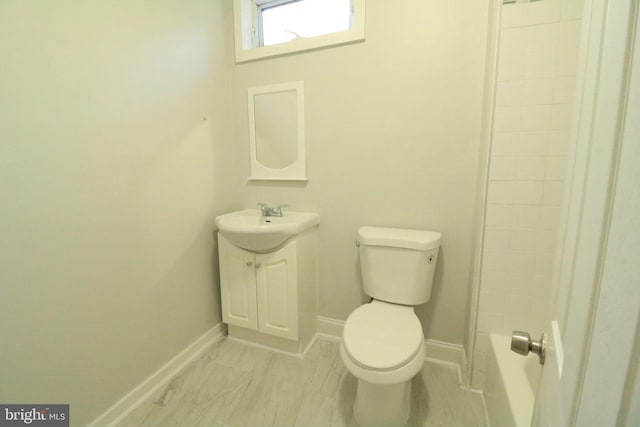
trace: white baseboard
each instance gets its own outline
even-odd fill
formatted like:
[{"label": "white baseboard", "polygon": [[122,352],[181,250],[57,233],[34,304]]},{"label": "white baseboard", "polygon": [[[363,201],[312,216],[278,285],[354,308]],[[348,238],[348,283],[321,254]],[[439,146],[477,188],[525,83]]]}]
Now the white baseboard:
[{"label": "white baseboard", "polygon": [[334,341],[338,341],[341,339],[344,326],[344,321],[334,319],[322,316],[317,316],[316,321],[317,335],[321,338]]},{"label": "white baseboard", "polygon": [[167,383],[187,365],[193,361],[198,357],[213,343],[222,337],[226,331],[226,325],[219,323],[170,360],[163,366],[140,384],[87,426],[89,427],[111,427],[115,426],[119,423],[145,400]]},{"label": "white baseboard", "polygon": [[[425,339],[426,353],[426,360],[437,363],[443,363],[455,365],[458,371],[458,381],[462,383],[466,369],[466,359],[463,345],[454,344],[430,339]],[[321,316],[317,316],[317,333],[320,338],[339,341],[342,336],[342,331],[344,327],[344,321]]]},{"label": "white baseboard", "polygon": [[437,363],[443,363],[453,365],[457,368],[458,382],[462,385],[465,375],[467,366],[464,348],[462,345],[455,344],[429,339],[425,339],[426,351],[426,360]]},{"label": "white baseboard", "polygon": [[299,359],[304,359],[304,358],[318,338],[316,333],[311,339],[305,348],[303,348],[301,352],[292,352],[277,348],[277,346],[267,345],[259,343],[253,342],[247,338],[241,338],[230,335],[227,336],[227,340],[237,342],[247,346],[259,348]]}]

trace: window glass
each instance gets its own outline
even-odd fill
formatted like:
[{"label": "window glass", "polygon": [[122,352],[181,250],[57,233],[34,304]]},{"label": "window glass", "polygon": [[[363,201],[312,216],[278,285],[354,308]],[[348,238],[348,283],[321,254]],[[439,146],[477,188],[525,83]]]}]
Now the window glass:
[{"label": "window glass", "polygon": [[350,0],[302,0],[278,4],[273,6],[264,5],[262,9],[262,45],[265,46],[287,42],[296,38],[307,38],[337,32],[349,30],[351,25],[351,9]]}]

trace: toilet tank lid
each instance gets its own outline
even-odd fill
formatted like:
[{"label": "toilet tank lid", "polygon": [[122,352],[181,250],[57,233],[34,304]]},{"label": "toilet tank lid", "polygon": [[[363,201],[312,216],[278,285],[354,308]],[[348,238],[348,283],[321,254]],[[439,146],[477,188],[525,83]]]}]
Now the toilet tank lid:
[{"label": "toilet tank lid", "polygon": [[417,250],[427,250],[439,247],[442,235],[438,232],[422,230],[391,228],[364,226],[359,228],[358,232],[358,236],[360,244],[375,246],[383,246],[412,249]]}]

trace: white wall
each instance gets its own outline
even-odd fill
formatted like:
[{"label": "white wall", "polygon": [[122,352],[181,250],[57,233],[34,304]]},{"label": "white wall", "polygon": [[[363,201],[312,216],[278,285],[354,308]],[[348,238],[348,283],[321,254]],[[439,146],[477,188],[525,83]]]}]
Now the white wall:
[{"label": "white wall", "polygon": [[189,0],[178,2],[80,2],[69,0],[50,2],[4,1],[0,5],[0,212],[0,343],[0,401],[4,403],[71,403],[72,425],[84,425],[220,320],[219,295],[212,230],[214,215],[239,207],[240,197],[233,192],[234,172],[227,159],[233,156],[229,82],[230,38],[228,2]]},{"label": "white wall", "polygon": [[[320,315],[343,320],[365,300],[361,285],[355,241],[358,226],[373,225],[438,230],[444,235],[431,301],[417,309],[427,338],[458,344],[463,343],[470,271],[471,241],[480,133],[488,7],[488,3],[471,0],[461,2],[405,0],[401,2],[368,1],[366,15],[366,42],[235,65],[233,72],[234,108],[239,180],[245,206],[251,207],[257,202],[288,203],[291,210],[310,210],[320,213]],[[303,79],[305,86],[305,101],[308,183],[244,182],[249,175],[249,152],[246,95],[248,87]]]},{"label": "white wall", "polygon": [[482,388],[489,333],[511,334],[511,330],[524,330],[537,337],[544,331],[547,312],[562,198],[570,132],[582,14],[582,0],[546,0],[542,2],[509,4],[502,7],[495,106],[489,172],[479,309],[472,386]]}]

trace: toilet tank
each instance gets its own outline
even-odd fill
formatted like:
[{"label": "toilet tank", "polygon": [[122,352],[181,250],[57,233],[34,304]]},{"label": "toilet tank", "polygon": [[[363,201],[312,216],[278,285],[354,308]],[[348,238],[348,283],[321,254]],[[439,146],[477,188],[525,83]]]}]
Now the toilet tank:
[{"label": "toilet tank", "polygon": [[358,234],[360,262],[364,289],[365,293],[375,299],[405,305],[418,305],[427,302],[430,298],[435,267],[437,260],[441,237],[440,233],[432,231],[375,227],[366,226],[359,229]]}]

